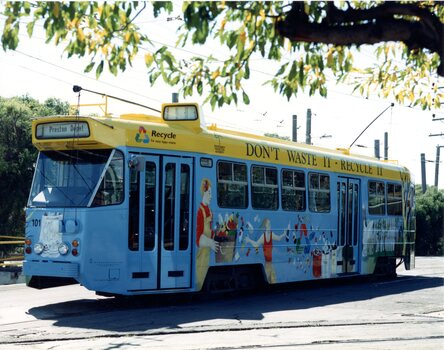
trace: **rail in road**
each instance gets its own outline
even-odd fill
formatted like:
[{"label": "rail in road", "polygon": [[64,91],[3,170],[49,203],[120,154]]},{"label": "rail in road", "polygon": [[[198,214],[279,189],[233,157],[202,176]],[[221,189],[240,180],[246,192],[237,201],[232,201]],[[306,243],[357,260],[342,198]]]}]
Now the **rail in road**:
[{"label": "rail in road", "polygon": [[207,300],[182,296],[132,298],[121,300],[99,297],[79,286],[69,286],[38,291],[28,288],[21,284],[0,287],[1,300],[9,300],[0,304],[0,349],[31,347],[37,349],[132,348],[136,346],[153,349],[291,349],[310,345],[310,349],[338,348],[405,349],[443,349],[444,335],[444,257],[434,258],[417,258],[417,269],[410,271],[399,271],[398,279],[390,280],[359,279],[330,283],[295,284],[247,294],[225,295]]}]

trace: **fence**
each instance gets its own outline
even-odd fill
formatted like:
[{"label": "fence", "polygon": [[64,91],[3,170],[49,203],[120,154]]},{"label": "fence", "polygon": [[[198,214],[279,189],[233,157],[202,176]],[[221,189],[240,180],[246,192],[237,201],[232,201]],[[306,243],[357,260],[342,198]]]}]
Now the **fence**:
[{"label": "fence", "polygon": [[[0,267],[22,266],[22,263],[24,258],[23,254],[12,254],[9,256],[1,256],[0,254]],[[11,245],[24,246],[24,238],[22,238],[15,236],[0,235],[0,246],[5,245]]]}]

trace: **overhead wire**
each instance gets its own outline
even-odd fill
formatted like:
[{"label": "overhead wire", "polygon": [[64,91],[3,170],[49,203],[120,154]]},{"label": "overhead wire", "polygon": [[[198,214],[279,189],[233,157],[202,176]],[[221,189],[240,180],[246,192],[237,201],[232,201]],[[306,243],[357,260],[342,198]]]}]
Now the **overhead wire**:
[{"label": "overhead wire", "polygon": [[[16,50],[18,53],[28,57],[42,62],[66,71],[83,77],[94,81],[114,88],[128,93],[161,103],[164,102],[157,99],[148,97],[148,96],[140,94],[132,90],[127,89],[113,84],[102,81],[98,81],[95,79],[86,75],[47,61],[38,57],[31,55],[19,50]],[[193,51],[167,44],[160,41],[152,40],[151,41],[156,44],[166,46],[174,50],[206,58],[210,57]],[[367,98],[360,96],[353,95],[352,93],[341,92],[334,89],[329,88],[328,91],[334,94],[338,94],[343,96],[362,99],[367,101],[384,102],[379,99]],[[265,72],[255,69],[250,69],[251,71],[269,76],[274,76],[273,74]],[[46,76],[46,74],[41,73],[26,67],[20,66],[22,68]],[[49,76],[52,79],[68,84],[72,85],[72,84],[57,78]],[[149,52],[153,51],[141,45],[138,47],[143,50]],[[403,106],[399,105],[399,107],[411,108],[412,109],[418,109],[413,107],[407,106]],[[241,109],[237,111],[242,112]]]},{"label": "overhead wire", "polygon": [[[163,42],[150,39],[150,41],[159,45],[165,46],[177,51],[183,52],[194,55],[204,58],[209,58],[209,56],[186,49],[182,48],[169,44]],[[381,102],[387,102],[380,99],[359,96],[355,95],[352,93],[343,92],[330,88],[329,87],[328,92],[348,97],[360,99],[368,101]],[[30,56],[30,57],[52,65],[59,68],[81,76],[94,81],[97,82],[97,79],[85,75],[57,65],[44,60],[22,52],[16,51],[18,52]],[[99,83],[101,83],[126,92],[161,103],[164,102],[159,100],[147,97],[146,95],[143,95],[131,90],[120,87],[113,84],[104,82],[103,81]],[[271,77],[275,76],[274,74],[266,72],[253,68],[249,71],[262,74]],[[152,53],[153,51],[139,44],[138,47],[143,50],[147,52]],[[412,109],[420,110],[419,108],[411,106],[399,105],[397,106]],[[216,58],[214,59],[220,62],[224,61]],[[37,24],[35,25],[43,27],[43,24]],[[260,59],[266,60],[264,57]],[[24,24],[28,22],[23,21]]]},{"label": "overhead wire", "polygon": [[[97,83],[98,82],[105,85],[124,91],[144,98],[152,100],[161,103],[164,102],[154,98],[151,98],[147,96],[114,84],[102,81],[98,81],[98,80],[89,76],[67,68],[48,61],[32,55],[19,50],[15,50],[15,52],[30,58],[44,63],[63,70],[82,77],[93,81]],[[73,85],[72,83],[69,84]]]}]

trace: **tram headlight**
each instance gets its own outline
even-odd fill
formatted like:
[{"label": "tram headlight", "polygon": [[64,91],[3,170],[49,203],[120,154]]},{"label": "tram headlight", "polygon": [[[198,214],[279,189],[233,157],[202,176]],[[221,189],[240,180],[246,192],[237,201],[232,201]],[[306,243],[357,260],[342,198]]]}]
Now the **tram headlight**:
[{"label": "tram headlight", "polygon": [[44,245],[41,243],[36,243],[33,248],[34,252],[34,253],[39,255],[43,252],[44,248]]},{"label": "tram headlight", "polygon": [[67,244],[65,243],[61,243],[58,248],[58,250],[61,255],[65,255],[69,252],[69,248]]}]

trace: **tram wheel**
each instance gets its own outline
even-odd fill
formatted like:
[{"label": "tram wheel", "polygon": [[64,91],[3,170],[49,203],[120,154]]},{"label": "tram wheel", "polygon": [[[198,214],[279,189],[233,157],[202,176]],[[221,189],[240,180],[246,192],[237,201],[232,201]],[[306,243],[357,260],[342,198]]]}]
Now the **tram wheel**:
[{"label": "tram wheel", "polygon": [[228,266],[210,267],[207,274],[202,290],[205,293],[214,294],[256,289],[263,286],[265,283],[263,272],[261,265],[246,265],[242,266]]},{"label": "tram wheel", "polygon": [[377,261],[374,273],[375,276],[389,279],[393,279],[397,277],[396,268],[397,266],[395,257],[379,257]]}]

